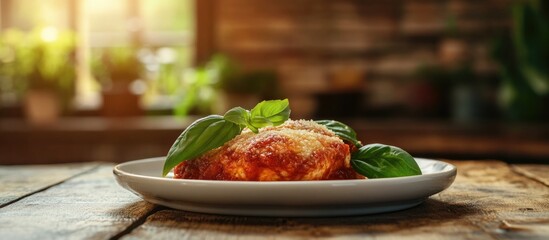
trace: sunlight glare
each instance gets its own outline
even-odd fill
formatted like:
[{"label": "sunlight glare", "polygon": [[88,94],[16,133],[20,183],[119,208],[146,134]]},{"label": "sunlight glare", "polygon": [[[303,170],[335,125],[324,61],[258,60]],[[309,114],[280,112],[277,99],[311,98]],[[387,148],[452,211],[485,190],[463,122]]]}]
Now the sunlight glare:
[{"label": "sunlight glare", "polygon": [[41,39],[46,42],[51,42],[55,41],[58,37],[58,32],[56,28],[52,27],[45,27],[41,32]]}]

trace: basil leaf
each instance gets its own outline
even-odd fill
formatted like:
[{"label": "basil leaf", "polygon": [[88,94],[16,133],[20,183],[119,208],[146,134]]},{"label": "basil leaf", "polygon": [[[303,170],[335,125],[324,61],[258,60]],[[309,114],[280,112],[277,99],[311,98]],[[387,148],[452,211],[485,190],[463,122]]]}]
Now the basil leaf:
[{"label": "basil leaf", "polygon": [[228,121],[235,123],[239,125],[244,126],[248,125],[249,119],[249,111],[241,107],[236,107],[231,109],[225,113],[224,118]]},{"label": "basil leaf", "polygon": [[163,176],[167,175],[168,172],[178,164],[184,161],[198,157],[206,152],[221,146],[241,133],[243,128],[248,127],[253,133],[258,133],[260,128],[275,125],[279,125],[286,121],[289,117],[290,112],[288,99],[278,100],[264,101],[256,105],[251,112],[241,107],[235,107],[226,112],[224,116],[216,115],[211,115],[200,119],[191,124],[177,139],[170,149],[165,162],[163,170]]},{"label": "basil leaf", "polygon": [[267,119],[261,116],[257,116],[251,119],[250,112],[243,108],[239,107],[234,108],[225,113],[224,118],[228,121],[235,123],[242,127],[240,128],[247,127],[255,133],[257,133],[260,131],[257,129],[267,126],[272,126],[272,123]]},{"label": "basil leaf", "polygon": [[169,151],[163,168],[163,176],[167,175],[168,172],[178,164],[184,161],[195,158],[208,151],[219,147],[236,136],[241,132],[241,127],[236,123],[229,121],[218,115],[210,115],[196,121],[188,127],[185,130],[177,139]]},{"label": "basil leaf", "polygon": [[287,98],[283,100],[275,100],[263,101],[257,104],[250,112],[251,113],[252,125],[256,127],[264,127],[263,123],[255,122],[259,125],[253,125],[254,124],[253,120],[258,117],[262,117],[271,123],[269,125],[277,126],[285,122],[289,117],[290,113],[289,102]]},{"label": "basil leaf", "polygon": [[350,127],[338,121],[332,120],[317,120],[316,123],[326,126],[327,128],[333,132],[340,138],[345,141],[351,142],[353,144],[358,148],[359,148],[363,145],[357,140],[357,135],[355,131]]},{"label": "basil leaf", "polygon": [[250,123],[253,126],[259,128],[270,126],[274,125],[273,124],[270,120],[264,117],[260,116],[256,116],[251,118]]},{"label": "basil leaf", "polygon": [[258,129],[260,128],[256,128],[256,127],[251,125],[247,125],[247,126],[252,132],[257,134],[259,131]]},{"label": "basil leaf", "polygon": [[379,178],[400,177],[405,176],[420,175],[422,174],[420,169],[413,157],[405,151],[397,147],[381,144],[369,144],[358,149],[358,151],[353,154],[351,158],[351,165],[355,171],[369,178]]}]

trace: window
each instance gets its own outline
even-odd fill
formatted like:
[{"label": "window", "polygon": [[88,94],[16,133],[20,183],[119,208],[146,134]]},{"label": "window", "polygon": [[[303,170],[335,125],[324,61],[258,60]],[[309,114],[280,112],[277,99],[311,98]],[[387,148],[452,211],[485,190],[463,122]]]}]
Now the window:
[{"label": "window", "polygon": [[89,65],[93,53],[97,50],[119,47],[135,47],[145,62],[146,75],[141,83],[148,89],[143,102],[145,107],[159,105],[170,91],[166,88],[173,88],[177,81],[168,83],[159,79],[162,76],[159,65],[169,61],[182,70],[192,64],[194,44],[194,0],[115,0],[0,0],[0,15],[2,31],[13,28],[23,31],[30,31],[34,29],[47,27],[59,30],[68,30],[75,31],[77,36],[77,57],[80,61],[77,67],[78,77],[76,84],[76,104],[81,107],[98,107],[100,87],[93,79]]}]

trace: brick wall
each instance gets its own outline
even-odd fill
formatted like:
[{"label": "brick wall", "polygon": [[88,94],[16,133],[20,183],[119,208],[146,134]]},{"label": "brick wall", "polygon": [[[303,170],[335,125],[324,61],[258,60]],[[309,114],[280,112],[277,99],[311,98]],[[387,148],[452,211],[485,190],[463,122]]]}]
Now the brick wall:
[{"label": "brick wall", "polygon": [[[298,115],[308,117],[322,112],[325,107],[321,102],[331,98],[349,102],[359,100],[357,104],[349,104],[348,115],[362,115],[377,109],[391,109],[395,106],[413,110],[417,101],[421,108],[430,106],[415,98],[410,102],[410,95],[418,94],[416,90],[422,88],[415,73],[420,65],[440,63],[447,57],[454,58],[452,51],[457,46],[459,54],[467,53],[475,71],[484,76],[494,75],[495,69],[489,55],[489,44],[494,35],[509,25],[509,1],[501,0],[437,0],[276,0],[218,0],[215,9],[215,45],[217,50],[230,56],[246,69],[274,69],[278,73],[279,81],[285,95],[290,98]],[[445,44],[452,36],[458,36],[458,44]],[[457,32],[448,30],[453,16]]]}]

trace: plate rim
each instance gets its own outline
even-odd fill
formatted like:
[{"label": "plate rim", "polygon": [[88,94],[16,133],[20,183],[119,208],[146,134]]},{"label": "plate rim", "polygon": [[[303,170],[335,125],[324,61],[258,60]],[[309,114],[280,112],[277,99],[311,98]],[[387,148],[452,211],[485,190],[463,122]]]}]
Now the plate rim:
[{"label": "plate rim", "polygon": [[447,165],[444,170],[425,174],[410,176],[385,178],[363,179],[324,180],[291,181],[254,181],[232,180],[212,180],[190,179],[177,179],[165,177],[158,177],[138,174],[125,171],[121,169],[125,166],[134,164],[154,162],[163,160],[166,157],[153,157],[151,158],[147,158],[129,161],[117,164],[113,168],[113,174],[117,175],[118,177],[123,176],[138,179],[146,179],[154,181],[162,181],[182,183],[189,183],[234,185],[282,185],[286,186],[291,185],[302,185],[305,183],[308,185],[324,185],[334,183],[357,183],[368,182],[375,183],[384,182],[389,183],[393,181],[400,181],[407,180],[411,181],[415,180],[419,180],[430,176],[434,177],[446,175],[456,175],[457,171],[457,167],[450,163],[440,160],[424,158],[414,157],[414,160],[418,160],[427,162],[440,163]]},{"label": "plate rim", "polygon": [[[430,173],[414,176],[372,179],[326,180],[302,181],[235,181],[184,179],[176,179],[165,177],[150,176],[150,172],[139,174],[122,170],[125,166],[136,164],[160,164],[166,157],[156,157],[130,161],[118,164],[113,167],[113,173],[119,185],[148,202],[180,210],[202,213],[241,216],[282,217],[328,217],[373,214],[403,210],[418,205],[431,196],[445,190],[451,186],[457,174],[457,168],[453,164],[438,160],[421,158],[414,159],[434,164],[438,163],[444,165]],[[265,195],[265,191],[286,196],[304,188],[310,192],[316,189],[330,189],[345,194],[358,188],[387,187],[391,188],[404,186],[417,183],[429,183],[434,185],[419,188],[417,192],[411,194],[399,192],[395,195],[391,193],[385,196],[371,198],[367,191],[349,199],[333,201],[330,196],[322,200],[312,200],[308,197],[289,203],[285,201],[281,202],[280,198],[276,197],[271,201],[257,203],[247,198],[243,200],[240,196],[246,196],[251,192],[257,192]],[[181,187],[189,191],[194,191],[198,188],[206,187],[211,190],[224,189],[228,191],[237,190],[238,194],[230,199],[219,202],[218,196],[200,197],[197,201],[196,196],[191,198],[187,197],[173,196],[169,193],[160,193],[156,190],[149,192],[148,188],[157,185],[172,189]],[[250,210],[248,206],[255,206]],[[141,166],[135,166],[137,170]],[[443,181],[432,181],[444,179]]]}]

